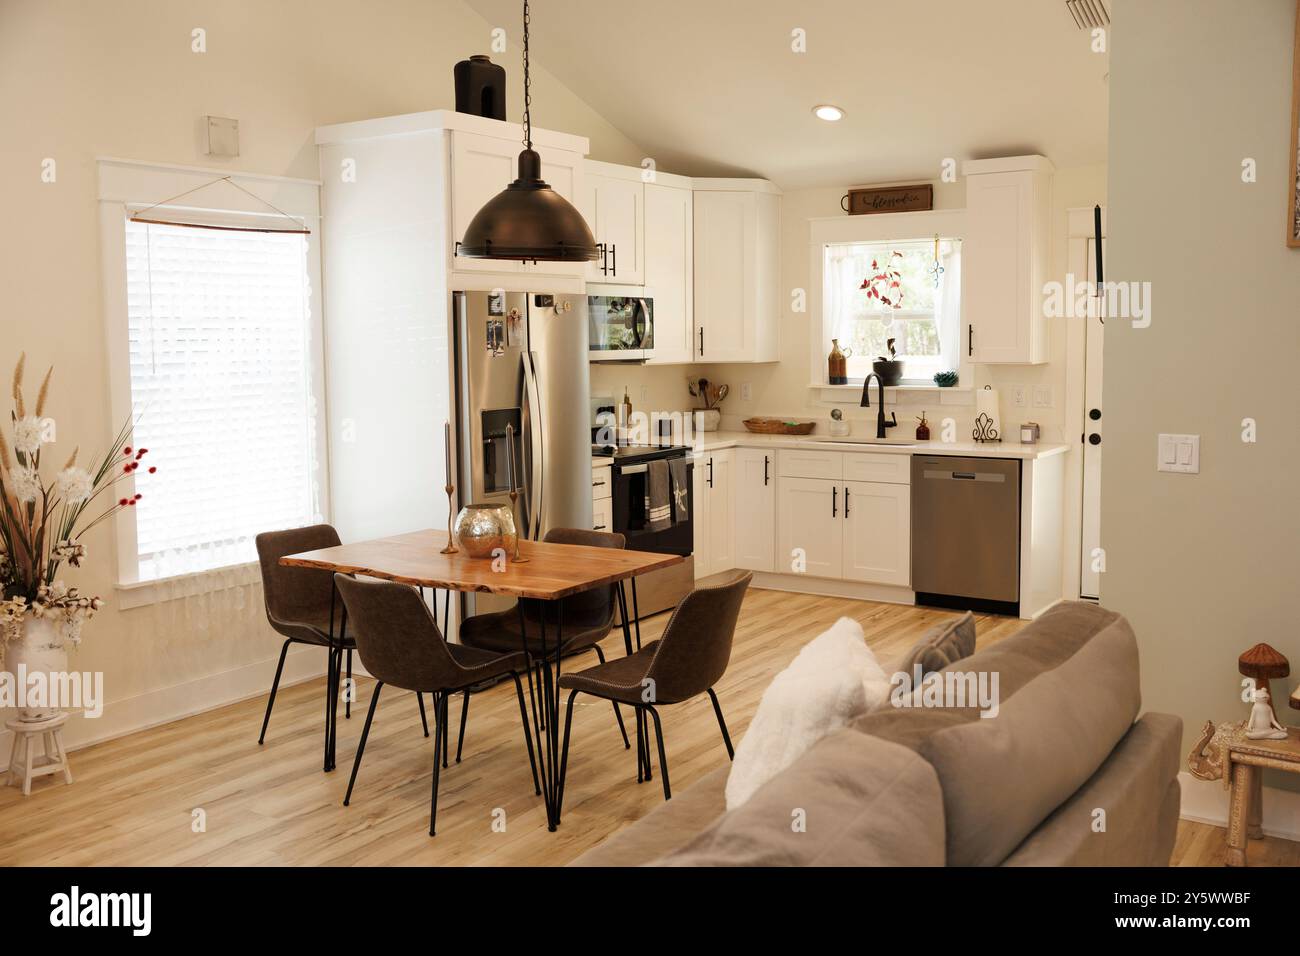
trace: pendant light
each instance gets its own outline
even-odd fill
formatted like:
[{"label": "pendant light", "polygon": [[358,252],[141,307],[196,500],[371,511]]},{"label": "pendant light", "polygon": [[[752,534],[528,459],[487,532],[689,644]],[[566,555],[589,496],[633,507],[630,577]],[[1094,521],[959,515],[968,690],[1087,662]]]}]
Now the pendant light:
[{"label": "pendant light", "polygon": [[473,258],[505,260],[580,261],[596,260],[599,254],[592,232],[580,212],[541,179],[540,155],[532,148],[531,137],[529,51],[529,2],[525,0],[523,38],[524,91],[524,149],[518,156],[518,178],[479,210],[469,224],[457,251],[458,255]]}]

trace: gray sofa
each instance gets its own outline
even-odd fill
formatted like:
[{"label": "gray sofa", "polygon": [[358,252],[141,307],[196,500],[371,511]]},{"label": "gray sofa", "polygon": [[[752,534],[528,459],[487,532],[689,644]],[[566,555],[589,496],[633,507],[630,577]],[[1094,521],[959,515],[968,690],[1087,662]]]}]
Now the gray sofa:
[{"label": "gray sofa", "polygon": [[825,737],[733,811],[725,812],[724,790],[729,767],[721,767],[572,863],[579,866],[836,865],[1167,865],[1175,841],[1180,793],[1177,778],[1182,721],[1175,716],[1140,711],[1138,654],[1135,636],[1123,616],[1088,603],[1067,601],[1052,608],[1020,632],[945,668],[956,672],[999,674],[1000,708],[996,717],[982,719],[974,708],[897,708],[889,702]]}]

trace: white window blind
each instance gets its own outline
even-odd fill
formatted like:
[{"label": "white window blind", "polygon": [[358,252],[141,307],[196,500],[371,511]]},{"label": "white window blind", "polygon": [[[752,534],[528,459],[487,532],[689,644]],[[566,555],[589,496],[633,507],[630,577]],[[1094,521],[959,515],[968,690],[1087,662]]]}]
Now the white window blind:
[{"label": "white window blind", "polygon": [[150,449],[145,462],[159,469],[140,485],[146,494],[135,508],[139,581],[241,564],[256,559],[253,537],[260,532],[319,522],[316,405],[312,386],[313,348],[306,238],[302,235],[223,231],[138,223],[127,220],[125,244],[131,401],[137,418],[134,445]]}]

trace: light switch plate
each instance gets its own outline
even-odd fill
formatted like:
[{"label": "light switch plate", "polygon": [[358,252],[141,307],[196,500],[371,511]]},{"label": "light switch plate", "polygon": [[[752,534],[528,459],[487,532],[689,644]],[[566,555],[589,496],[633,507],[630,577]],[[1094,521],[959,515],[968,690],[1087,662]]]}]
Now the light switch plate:
[{"label": "light switch plate", "polygon": [[741,399],[747,402],[752,399],[752,385],[749,383],[742,383],[741,388]]},{"label": "light switch plate", "polygon": [[1052,387],[1049,385],[1034,385],[1032,390],[1033,406],[1040,408],[1050,408],[1053,404]]},{"label": "light switch plate", "polygon": [[1158,437],[1157,471],[1186,474],[1199,474],[1199,435],[1175,434],[1160,433]]}]

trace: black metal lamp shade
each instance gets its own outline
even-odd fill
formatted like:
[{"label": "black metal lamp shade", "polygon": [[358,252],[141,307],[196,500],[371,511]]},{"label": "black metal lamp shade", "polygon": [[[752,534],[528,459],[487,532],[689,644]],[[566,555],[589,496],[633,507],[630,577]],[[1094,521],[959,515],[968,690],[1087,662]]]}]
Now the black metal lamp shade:
[{"label": "black metal lamp shade", "polygon": [[456,253],[469,258],[570,262],[596,260],[599,253],[593,234],[579,211],[540,178],[540,156],[535,150],[525,149],[519,154],[517,179],[484,205],[472,219]]}]

